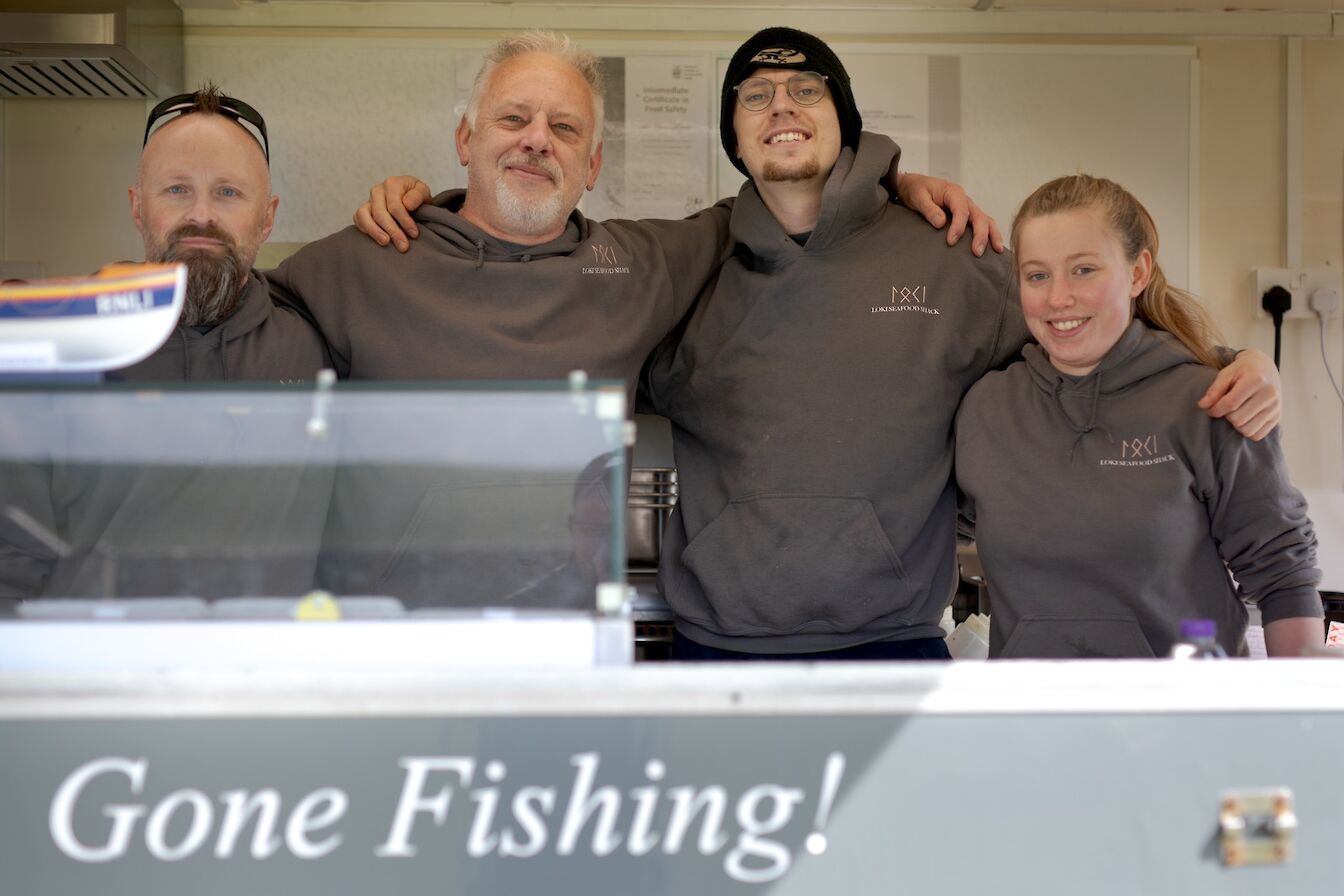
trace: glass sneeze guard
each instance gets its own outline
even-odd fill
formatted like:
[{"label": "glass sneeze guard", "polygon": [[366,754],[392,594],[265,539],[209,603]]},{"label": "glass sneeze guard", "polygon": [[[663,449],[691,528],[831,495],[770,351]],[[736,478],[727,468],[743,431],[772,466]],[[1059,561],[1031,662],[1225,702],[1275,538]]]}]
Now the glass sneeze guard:
[{"label": "glass sneeze guard", "polygon": [[315,387],[104,384],[93,386],[0,386],[0,610],[25,617],[147,615],[251,618],[293,614],[297,601],[315,591],[328,592],[346,617],[542,610],[596,612],[616,608],[623,590],[626,469],[626,395],[620,383],[327,383]]}]

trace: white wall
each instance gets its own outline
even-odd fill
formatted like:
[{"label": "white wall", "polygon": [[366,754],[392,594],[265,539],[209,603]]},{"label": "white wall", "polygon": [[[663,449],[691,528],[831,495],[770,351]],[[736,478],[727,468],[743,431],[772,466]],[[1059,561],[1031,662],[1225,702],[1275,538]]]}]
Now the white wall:
[{"label": "white wall", "polygon": [[130,222],[128,188],[134,181],[147,104],[138,100],[8,100],[3,103],[4,187],[3,259],[12,263],[39,262],[50,277],[91,273],[105,262],[143,259],[143,244]]},{"label": "white wall", "polygon": [[[1193,38],[1167,35],[1156,40],[1196,47],[1199,55],[1198,169],[1199,287],[1231,344],[1273,349],[1269,324],[1252,316],[1252,268],[1284,265],[1284,39],[1276,37]],[[105,260],[140,257],[140,243],[131,226],[124,192],[133,174],[145,109],[136,101],[0,103],[4,157],[4,214],[0,232],[4,260],[42,260],[52,275],[87,272]],[[343,91],[382,91],[390,120],[407,122],[406,132],[385,135],[411,152],[447,148],[446,96],[454,88],[416,65],[416,54],[434,41],[477,41],[521,25],[512,6],[459,8],[402,3],[390,11],[367,4],[339,4],[337,17],[320,4],[263,5],[188,14],[187,65],[188,79],[202,75],[211,54],[278,41],[298,51],[338,38],[366,46],[364,62],[324,74],[332,89],[308,100],[281,83],[250,97],[265,109],[282,108],[286,114],[274,117],[281,140],[303,102],[338,102]],[[1303,264],[1344,263],[1344,38],[1306,39],[1303,54]],[[1344,479],[1340,406],[1324,370],[1314,321],[1290,321],[1284,336],[1285,420],[1281,436],[1296,481],[1305,488],[1339,495]],[[660,39],[723,41],[761,24],[758,9],[749,24],[709,9],[643,10],[603,9],[603,29],[578,33],[587,40],[640,42]],[[823,23],[792,12],[779,18],[837,41],[941,43],[959,36],[929,33],[930,17],[825,14]],[[1106,17],[1073,17],[1084,37],[1049,28],[1056,43],[1096,40]],[[1337,319],[1326,330],[1327,355],[1338,377],[1344,364],[1344,337]],[[366,123],[352,122],[349,134],[331,135],[357,145],[368,139]],[[1167,24],[1189,20],[1193,34],[1217,18],[1166,17]],[[1037,35],[1023,38],[980,36],[986,42],[1041,42]],[[431,178],[452,159],[424,157]],[[293,247],[277,243],[260,262],[272,262]],[[1123,19],[1131,30],[1147,29],[1152,17]],[[282,197],[282,216],[308,198]],[[1254,32],[1232,18],[1221,33]],[[349,214],[343,209],[326,212],[339,227]],[[256,85],[268,84],[260,52]],[[999,16],[1007,24],[1047,20]],[[343,163],[368,166],[359,151]],[[943,17],[937,23],[986,20]],[[527,16],[544,15],[546,7],[531,7]],[[1151,34],[1129,43],[1153,43]],[[282,155],[286,165],[305,163]]]},{"label": "white wall", "polygon": [[[1258,301],[1251,272],[1254,267],[1286,265],[1285,138],[1285,46],[1279,39],[1202,41],[1199,45],[1202,84],[1200,129],[1202,297],[1216,314],[1229,343],[1273,352],[1273,332],[1270,322],[1253,314]],[[1344,266],[1344,183],[1344,40],[1307,41],[1303,63],[1304,227],[1302,263]],[[1344,463],[1341,459],[1341,408],[1322,363],[1320,325],[1314,320],[1287,320],[1282,342],[1285,417],[1281,432],[1283,446],[1296,482],[1305,489],[1339,493],[1344,482]],[[1344,361],[1344,337],[1338,317],[1325,328],[1326,355],[1339,382]],[[1331,546],[1336,553],[1344,554],[1343,544]]]}]

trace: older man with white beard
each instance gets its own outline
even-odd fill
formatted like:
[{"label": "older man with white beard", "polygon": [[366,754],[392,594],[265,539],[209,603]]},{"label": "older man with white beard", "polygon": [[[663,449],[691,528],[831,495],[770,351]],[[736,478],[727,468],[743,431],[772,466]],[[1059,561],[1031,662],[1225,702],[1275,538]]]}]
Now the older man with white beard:
[{"label": "older man with white beard", "polygon": [[[369,223],[379,245],[350,228],[305,247],[270,275],[276,297],[311,311],[331,347],[337,372],[354,379],[557,379],[578,368],[595,377],[624,380],[632,389],[648,352],[671,330],[729,253],[728,202],[682,220],[590,221],[575,209],[584,190],[593,188],[602,163],[603,93],[597,58],[558,33],[531,32],[503,39],[488,52],[455,137],[460,161],[468,170],[468,189],[447,191],[426,202],[428,191],[416,194],[416,227],[398,203],[396,212],[420,237],[411,244],[382,209],[390,237]],[[385,248],[391,239],[406,255]]]},{"label": "older man with white beard", "polygon": [[[681,316],[721,262],[728,246],[726,207],[709,209],[687,220],[597,223],[573,210],[584,190],[593,187],[601,164],[602,95],[596,58],[557,34],[528,34],[504,40],[491,51],[477,79],[466,115],[456,130],[456,149],[468,172],[468,189],[448,192],[420,211],[421,237],[406,255],[377,245],[352,227],[306,246],[269,275],[277,297],[307,306],[329,343],[338,375],[361,379],[427,380],[556,379],[582,368],[593,378],[621,379],[633,387],[645,357]],[[441,599],[445,589],[440,561],[429,550],[421,563],[397,545],[433,543],[423,504],[445,488],[428,473],[350,470],[338,477],[327,533],[321,584],[339,593],[387,593],[413,605]]]},{"label": "older man with white beard", "polygon": [[621,379],[633,386],[645,357],[681,316],[721,262],[728,248],[728,209],[717,206],[685,220],[593,222],[574,210],[583,191],[594,186],[601,165],[602,95],[597,59],[560,34],[531,33],[504,39],[488,53],[455,138],[459,161],[468,168],[468,189],[448,191],[418,210],[421,236],[404,256],[376,244],[351,227],[304,247],[270,275],[277,297],[310,309],[331,347],[338,374],[361,379],[559,379],[580,368],[594,378]]},{"label": "older man with white beard", "polygon": [[252,268],[259,247],[270,234],[279,200],[271,193],[264,121],[254,109],[211,86],[166,100],[151,111],[135,184],[129,188],[132,217],[144,240],[147,262],[184,262],[188,269],[187,293],[181,319],[165,344],[146,360],[108,375],[109,380],[256,380],[303,383],[329,364],[323,343],[313,326],[291,308],[274,307],[265,278]]},{"label": "older man with white beard", "polygon": [[[359,379],[458,380],[557,379],[579,368],[595,378],[623,380],[632,392],[646,356],[675,325],[730,253],[729,203],[714,206],[684,220],[592,221],[575,210],[582,193],[595,185],[602,161],[603,94],[597,59],[560,34],[533,32],[504,39],[488,52],[455,137],[460,162],[468,168],[468,188],[444,192],[415,211],[420,236],[403,256],[349,228],[305,247],[269,275],[277,298],[307,308],[319,324],[340,375]],[[440,484],[402,476],[349,474],[337,480],[322,584],[338,592],[392,594],[414,604],[444,590],[432,560],[406,562],[400,548],[383,551],[376,546],[433,542],[423,530],[434,495],[445,493]]]}]

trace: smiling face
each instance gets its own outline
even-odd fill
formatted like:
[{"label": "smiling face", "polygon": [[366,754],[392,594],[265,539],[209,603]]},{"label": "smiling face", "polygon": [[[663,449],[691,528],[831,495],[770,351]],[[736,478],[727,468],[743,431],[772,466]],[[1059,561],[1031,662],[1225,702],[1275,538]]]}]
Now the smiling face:
[{"label": "smiling face", "polygon": [[216,324],[233,312],[259,248],[271,232],[279,199],[271,195],[268,167],[260,144],[238,124],[220,115],[197,112],[183,116],[163,126],[151,136],[141,156],[137,182],[129,191],[133,218],[144,239],[146,261],[181,261],[188,265],[188,289],[182,321],[188,325]]},{"label": "smiling face", "polygon": [[737,153],[753,179],[759,183],[782,182],[825,181],[838,158],[841,148],[841,130],[834,102],[829,92],[818,103],[808,106],[799,105],[789,94],[786,84],[796,71],[761,67],[750,73],[746,78],[764,78],[776,84],[773,99],[765,109],[754,113],[735,101],[733,124],[737,142]]},{"label": "smiling face", "polygon": [[1136,259],[1126,259],[1122,243],[1098,210],[1088,207],[1047,214],[1027,220],[1019,226],[1016,250],[1022,308],[1030,331],[1048,355],[1054,368],[1076,377],[1091,372],[1120,337],[1134,316],[1134,300],[1142,293],[1152,273],[1152,255],[1145,248]]},{"label": "smiling face", "polygon": [[461,215],[495,237],[532,246],[558,237],[585,189],[592,189],[601,166],[601,145],[595,138],[594,95],[581,74],[570,64],[545,53],[526,53],[507,58],[492,70],[473,123],[463,118],[456,135],[460,161],[468,167],[468,188]]}]

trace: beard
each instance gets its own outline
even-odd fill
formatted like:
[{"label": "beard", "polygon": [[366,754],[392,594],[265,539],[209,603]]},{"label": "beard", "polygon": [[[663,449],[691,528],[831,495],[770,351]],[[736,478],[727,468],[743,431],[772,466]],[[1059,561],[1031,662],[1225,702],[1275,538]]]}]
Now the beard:
[{"label": "beard", "polygon": [[814,158],[805,158],[791,164],[775,161],[766,162],[763,171],[763,180],[769,182],[800,182],[812,180],[820,174],[820,167],[818,161]]},{"label": "beard", "polygon": [[[573,209],[573,203],[568,203],[564,191],[564,175],[559,166],[545,156],[533,154],[501,157],[498,164],[498,176],[494,184],[495,203],[510,232],[522,235],[535,236],[548,233],[559,227]],[[543,200],[516,194],[506,182],[504,173],[506,166],[520,164],[545,171],[556,185],[556,189]]]},{"label": "beard", "polygon": [[[250,264],[245,265],[234,240],[215,225],[188,225],[177,228],[168,235],[163,245],[156,245],[147,260],[158,262],[180,262],[186,264],[188,272],[186,294],[179,324],[187,326],[212,326],[221,323],[238,309]],[[219,240],[224,250],[218,254],[209,250],[179,247],[179,241],[189,237],[202,237]]]}]

